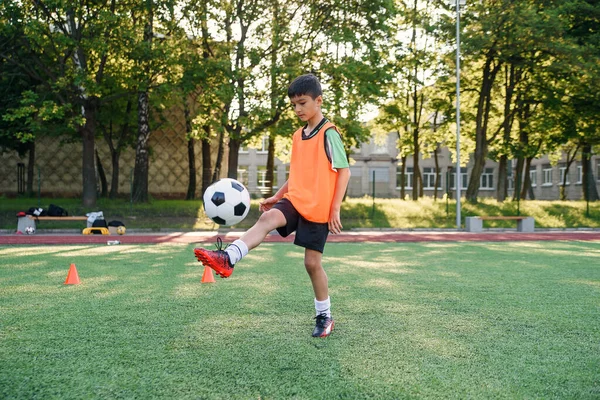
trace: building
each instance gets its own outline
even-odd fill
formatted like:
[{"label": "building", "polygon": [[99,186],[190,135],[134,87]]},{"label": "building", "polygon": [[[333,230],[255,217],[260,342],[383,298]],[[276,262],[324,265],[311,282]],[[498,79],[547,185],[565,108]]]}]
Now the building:
[{"label": "building", "polygon": [[[363,144],[351,154],[351,175],[348,191],[348,196],[357,197],[372,195],[382,198],[400,197],[401,191],[401,177],[395,133],[390,133],[382,144],[371,141]],[[37,143],[34,188],[49,196],[79,196],[81,191],[81,143],[62,143],[51,137],[40,137]],[[188,179],[187,156],[187,143],[184,135],[177,132],[165,130],[154,132],[151,138],[152,153],[149,174],[149,191],[152,196],[164,198],[185,198]],[[242,147],[239,152],[238,179],[246,185],[255,198],[267,193],[266,171],[268,140],[265,136],[256,148]],[[532,188],[535,198],[542,200],[560,200],[560,187],[567,168],[563,161],[553,166],[547,156],[533,161],[530,176],[533,183]],[[16,152],[0,153],[0,194],[7,195],[16,194],[23,185],[23,167],[27,160],[19,158]],[[455,179],[454,170],[455,164],[448,149],[442,147],[438,153],[440,176],[437,192],[438,198],[448,191],[453,196]],[[574,161],[568,172],[565,189],[567,200],[583,199],[581,161]],[[498,178],[498,164],[488,159],[480,181],[479,197],[495,197]],[[121,155],[121,178],[119,184],[119,193],[128,196],[131,186],[135,154],[130,148]],[[419,167],[423,178],[425,196],[433,196],[435,192],[436,172],[434,157],[421,158]],[[274,186],[276,190],[288,177],[289,165],[276,157],[275,162]],[[103,140],[98,139],[96,143],[101,161],[107,177],[111,175],[110,154]],[[412,155],[406,161],[405,195],[412,196],[413,170]],[[592,163],[596,186],[600,192],[600,156],[592,156]],[[471,162],[461,169],[461,185],[464,195],[472,167]],[[513,195],[512,178],[509,182],[509,196]],[[200,161],[197,158],[197,171],[201,174]],[[200,155],[200,147],[197,143],[196,153]],[[512,168],[507,172],[512,175]]]},{"label": "building", "polygon": [[[352,175],[348,192],[349,196],[361,196],[374,193],[378,197],[398,197],[401,193],[401,167],[396,146],[396,133],[390,133],[383,144],[376,143],[373,139],[368,143],[364,143],[350,156],[355,162],[351,167]],[[583,199],[582,174],[581,160],[572,163],[567,174],[565,161],[561,160],[557,165],[552,165],[548,157],[545,156],[532,161],[530,175],[534,197],[539,200],[560,200],[560,189],[566,172],[567,180],[565,187],[566,199],[571,200]],[[447,191],[453,192],[455,179],[455,163],[448,148],[441,148],[437,155],[440,172],[438,187],[438,197]],[[495,197],[498,178],[498,163],[487,159],[480,183],[478,197]],[[419,166],[422,174],[424,196],[433,196],[435,192],[436,171],[434,158],[431,154],[428,158],[420,157]],[[413,170],[413,160],[411,155],[406,160],[405,193],[412,194]],[[467,188],[473,161],[461,168],[461,188],[463,196]],[[600,191],[600,156],[594,155],[591,160],[597,189]],[[509,180],[509,196],[513,195],[514,187],[513,172],[516,165],[516,159],[509,163],[512,167],[508,172]]]}]

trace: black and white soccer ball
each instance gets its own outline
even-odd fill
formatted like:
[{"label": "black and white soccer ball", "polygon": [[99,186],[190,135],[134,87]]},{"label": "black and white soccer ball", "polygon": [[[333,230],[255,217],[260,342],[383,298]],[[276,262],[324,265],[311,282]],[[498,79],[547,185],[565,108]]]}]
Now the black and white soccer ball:
[{"label": "black and white soccer ball", "polygon": [[35,228],[31,226],[27,226],[25,229],[25,233],[29,235],[34,234],[35,232]]},{"label": "black and white soccer ball", "polygon": [[216,182],[207,188],[203,196],[204,209],[206,214],[211,220],[220,225],[231,226],[239,223],[246,217],[250,209],[250,196],[248,191],[245,186],[236,180],[228,178],[224,178]]}]

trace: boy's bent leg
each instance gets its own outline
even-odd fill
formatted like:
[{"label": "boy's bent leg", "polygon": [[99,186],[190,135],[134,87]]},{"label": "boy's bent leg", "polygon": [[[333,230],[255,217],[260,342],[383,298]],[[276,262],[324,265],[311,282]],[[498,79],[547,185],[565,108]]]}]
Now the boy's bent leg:
[{"label": "boy's bent leg", "polygon": [[[198,248],[194,249],[194,253],[197,259],[205,266],[212,268],[219,275],[223,278],[227,278],[232,274],[235,263],[251,249],[259,245],[269,232],[277,227],[285,225],[286,220],[280,210],[273,209],[262,214],[256,224],[251,228],[239,239],[233,243],[235,245],[226,250],[223,248],[221,239],[217,237],[217,250],[209,250],[202,248]],[[228,252],[231,248],[235,248],[240,252],[235,254],[233,263]],[[241,249],[242,245],[246,245],[246,249]]]},{"label": "boy's bent leg", "polygon": [[271,231],[275,229],[286,225],[286,219],[283,213],[279,209],[272,208],[272,209],[262,214],[256,223],[240,237],[240,240],[244,242],[248,248],[250,250],[258,246]]}]

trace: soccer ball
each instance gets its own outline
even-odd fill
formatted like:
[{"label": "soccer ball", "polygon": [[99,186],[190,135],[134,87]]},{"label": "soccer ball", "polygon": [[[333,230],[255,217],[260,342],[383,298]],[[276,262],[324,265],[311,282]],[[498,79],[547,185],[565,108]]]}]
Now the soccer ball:
[{"label": "soccer ball", "polygon": [[116,227],[116,233],[120,235],[124,235],[126,233],[126,229],[125,226],[121,226],[123,225]]},{"label": "soccer ball", "polygon": [[35,228],[31,226],[27,226],[25,229],[25,233],[29,235],[34,234],[35,232]]},{"label": "soccer ball", "polygon": [[248,190],[241,183],[236,180],[228,178],[224,178],[216,182],[207,188],[203,196],[204,209],[207,216],[217,224],[229,226],[234,225],[242,221],[247,215],[250,209],[250,196]]}]

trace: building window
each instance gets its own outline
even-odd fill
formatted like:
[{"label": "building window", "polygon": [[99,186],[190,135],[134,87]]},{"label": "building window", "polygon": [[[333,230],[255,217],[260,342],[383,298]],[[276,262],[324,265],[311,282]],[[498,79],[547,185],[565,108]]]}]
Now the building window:
[{"label": "building window", "polygon": [[373,183],[373,176],[375,179],[375,183],[389,182],[389,169],[387,168],[370,168],[369,171],[369,182]]},{"label": "building window", "polygon": [[543,179],[542,186],[551,186],[552,184],[552,167],[549,165],[544,165],[542,169],[543,175]]},{"label": "building window", "polygon": [[582,184],[582,165],[577,165],[577,179],[576,184]]},{"label": "building window", "polygon": [[507,171],[507,176],[508,188],[509,190],[513,190],[514,188],[514,181],[513,170],[512,168],[508,168]]},{"label": "building window", "polygon": [[531,187],[537,187],[537,169],[530,169],[529,174],[530,181],[531,183]]},{"label": "building window", "polygon": [[[413,168],[411,167],[407,167],[404,175],[405,181],[404,188],[407,189],[412,189],[413,183]],[[399,189],[401,188],[403,183],[402,181],[401,166],[397,166],[397,183],[396,188]]]},{"label": "building window", "polygon": [[240,145],[238,152],[239,153],[243,154],[247,154],[248,152],[248,147],[244,145]]},{"label": "building window", "polygon": [[[428,189],[433,190],[435,187],[436,173],[435,168],[429,167],[423,169],[423,189]],[[441,178],[439,181],[438,188],[441,189],[442,187],[441,182]]]},{"label": "building window", "polygon": [[245,166],[238,166],[237,173],[237,180],[241,183],[247,187],[248,185],[248,168]]},{"label": "building window", "polygon": [[480,189],[494,189],[494,178],[493,180],[494,169],[492,168],[485,168],[481,176],[480,183]]},{"label": "building window", "polygon": [[[467,189],[468,185],[468,181],[467,168],[465,167],[461,167],[460,177],[461,183],[461,189]],[[454,171],[450,173],[450,189],[455,189],[456,175]]]},{"label": "building window", "polygon": [[[259,166],[257,169],[257,188],[262,191],[266,191],[268,189],[269,183],[266,178],[266,176],[267,170],[265,166]],[[276,171],[274,171],[273,178],[273,189],[277,188],[277,176]]]},{"label": "building window", "polygon": [[560,178],[559,185],[563,185],[564,182],[566,185],[570,184],[568,176],[566,181],[565,183],[566,165],[565,167],[564,165],[559,167],[559,174]]},{"label": "building window", "polygon": [[379,143],[373,139],[372,138],[373,152],[372,154],[388,154],[387,141],[382,143]]}]

